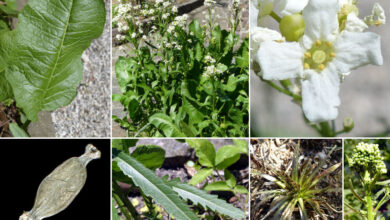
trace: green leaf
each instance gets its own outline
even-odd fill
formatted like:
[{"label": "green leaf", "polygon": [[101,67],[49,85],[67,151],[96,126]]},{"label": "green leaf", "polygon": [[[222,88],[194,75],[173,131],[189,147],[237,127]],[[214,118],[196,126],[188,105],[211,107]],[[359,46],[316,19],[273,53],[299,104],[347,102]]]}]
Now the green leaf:
[{"label": "green leaf", "polygon": [[226,215],[234,219],[240,219],[245,217],[245,213],[241,210],[237,208],[223,200],[220,199],[215,195],[208,194],[208,193],[195,187],[180,182],[175,180],[166,183],[171,186],[183,199],[187,200],[191,200],[194,204],[198,204],[206,208],[206,207],[210,209],[215,212],[217,212],[221,214]]},{"label": "green leaf", "polygon": [[139,139],[113,139],[112,142],[112,147],[121,151],[123,151],[128,154],[129,154],[129,148],[135,146],[138,140]]},{"label": "green leaf", "polygon": [[20,126],[16,123],[10,123],[9,126],[9,128],[14,138],[15,137],[29,137],[29,136],[26,132],[26,131],[19,127]]},{"label": "green leaf", "polygon": [[162,148],[158,146],[154,145],[140,145],[132,152],[131,156],[135,158],[137,161],[141,163],[146,167],[153,170],[161,167],[165,159],[165,150]]},{"label": "green leaf", "polygon": [[215,158],[215,163],[218,169],[224,169],[235,163],[240,157],[241,150],[237,146],[231,145],[228,145],[221,147],[218,151]]},{"label": "green leaf", "polygon": [[17,1],[15,0],[5,0],[7,7],[13,10],[17,10],[18,6]]},{"label": "green leaf", "polygon": [[127,155],[122,152],[120,152],[115,159],[118,163],[118,165],[123,172],[125,174],[132,178],[134,183],[141,188],[142,192],[147,196],[152,197],[156,203],[161,205],[165,210],[168,213],[173,216],[177,219],[181,219],[185,220],[190,219],[198,219],[197,217],[180,198],[176,192],[169,186],[164,183],[162,179],[156,176],[152,171],[145,167],[135,159]]},{"label": "green leaf", "polygon": [[121,92],[124,93],[126,92],[126,87],[128,83],[132,80],[134,76],[132,75],[135,70],[137,69],[138,65],[138,64],[134,59],[122,57],[119,57],[116,63],[115,64],[115,71],[117,80],[120,87]]},{"label": "green leaf", "polygon": [[1,4],[0,5],[0,11],[10,16],[17,17],[19,12],[17,10],[10,8],[12,7],[5,6]]},{"label": "green leaf", "polygon": [[214,182],[210,184],[206,185],[204,189],[208,191],[232,191],[232,190],[227,184],[225,181],[217,181],[219,182]]},{"label": "green leaf", "polygon": [[205,180],[208,176],[212,174],[213,170],[212,168],[206,168],[199,170],[191,179],[188,184],[195,185],[196,185],[200,183]]},{"label": "green leaf", "polygon": [[235,58],[237,66],[243,69],[248,69],[249,65],[249,40],[247,37],[242,43],[240,48],[237,52],[238,55]]},{"label": "green leaf", "polygon": [[248,155],[248,142],[246,140],[234,139],[233,140],[233,141],[238,148],[239,148],[241,152],[247,155]]},{"label": "green leaf", "polygon": [[213,167],[215,164],[215,160],[216,154],[215,149],[213,145],[211,142],[205,139],[187,139],[186,141],[191,147],[195,149],[196,155],[198,157],[199,161],[200,164],[207,167]]},{"label": "green leaf", "polygon": [[234,188],[236,185],[236,180],[233,174],[227,169],[224,170],[224,175],[226,182],[226,183],[230,188]]},{"label": "green leaf", "polygon": [[13,97],[12,89],[10,85],[6,79],[5,76],[5,71],[1,71],[3,72],[0,72],[0,102],[1,102]]},{"label": "green leaf", "polygon": [[190,24],[189,27],[189,31],[193,33],[196,38],[202,41],[203,41],[203,32],[200,24],[197,20],[193,20]]},{"label": "green leaf", "polygon": [[194,123],[198,123],[204,120],[204,116],[199,110],[200,108],[198,104],[197,106],[197,103],[184,97],[183,98],[183,108],[185,112],[189,115],[189,121],[190,125]]},{"label": "green leaf", "polygon": [[185,137],[185,134],[181,132],[180,128],[175,125],[172,121],[170,117],[162,113],[157,113],[149,117],[149,122],[163,132],[166,137]]},{"label": "green leaf", "polygon": [[224,85],[224,90],[229,91],[227,92],[232,92],[236,90],[237,86],[240,82],[244,82],[248,81],[248,76],[246,75],[241,75],[238,77],[236,77],[232,75],[230,75],[228,79],[228,81],[226,85]]},{"label": "green leaf", "polygon": [[77,88],[82,78],[83,68],[81,57],[83,51],[89,47],[92,40],[100,36],[103,30],[106,17],[104,0],[30,0],[19,15],[17,28],[0,36],[0,56],[4,56],[7,67],[5,75],[12,87],[17,104],[31,121],[36,121],[38,112],[42,110],[51,111],[69,104],[77,94]]},{"label": "green leaf", "polygon": [[243,186],[239,185],[236,185],[233,190],[235,193],[244,194],[248,194],[248,189],[247,189]]}]

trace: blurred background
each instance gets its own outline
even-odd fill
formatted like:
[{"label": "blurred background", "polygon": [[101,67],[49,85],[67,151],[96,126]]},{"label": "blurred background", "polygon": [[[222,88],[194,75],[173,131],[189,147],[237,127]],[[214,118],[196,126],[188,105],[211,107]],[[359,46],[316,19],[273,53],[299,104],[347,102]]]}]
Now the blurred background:
[{"label": "blurred background", "polygon": [[[388,70],[390,69],[390,49],[387,44],[390,38],[390,25],[388,19],[387,24],[376,27],[372,27],[368,30],[381,35],[381,43],[384,62],[383,66],[375,66],[371,65],[365,66],[353,71],[344,81],[340,87],[340,93],[341,103],[338,117],[335,121],[336,126],[336,130],[341,130],[344,117],[352,117],[354,121],[355,127],[350,133],[343,134],[342,136],[360,136],[364,137],[373,136],[389,136],[390,132],[390,75]],[[250,99],[251,107],[250,118],[251,136],[260,137],[275,137],[282,136],[287,137],[296,136],[301,137],[319,135],[305,123],[300,106],[292,102],[288,96],[278,92],[263,82],[251,70],[250,83]],[[387,16],[390,17],[390,2],[383,0],[359,0],[358,5],[360,18],[370,14],[374,3],[377,2],[384,8]],[[271,19],[266,19],[266,25],[274,28],[278,30],[278,24]]]}]

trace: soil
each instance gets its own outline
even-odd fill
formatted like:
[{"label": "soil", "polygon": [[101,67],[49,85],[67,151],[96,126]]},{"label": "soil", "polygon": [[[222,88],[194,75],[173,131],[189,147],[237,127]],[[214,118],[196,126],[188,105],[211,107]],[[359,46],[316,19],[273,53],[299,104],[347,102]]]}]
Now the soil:
[{"label": "soil", "polygon": [[20,116],[16,107],[13,103],[9,106],[3,105],[5,104],[0,103],[0,137],[12,137],[12,135],[9,129],[9,124],[13,122],[16,122],[20,124],[20,119],[19,121]]},{"label": "soil", "polygon": [[[330,153],[334,146],[337,146],[328,158],[326,158],[326,162],[320,172],[342,161],[342,142],[338,139],[318,139],[312,140],[308,139],[302,140],[285,139],[263,140],[252,139],[250,148],[251,152],[251,175],[250,179],[251,183],[251,212],[250,214],[252,219],[260,219],[264,218],[270,209],[272,200],[261,200],[264,198],[257,192],[264,190],[278,189],[276,185],[260,177],[257,173],[272,175],[271,170],[290,170],[291,162],[293,157],[294,151],[293,147],[299,142],[303,159],[311,159],[316,163]],[[342,219],[342,169],[338,168],[337,170],[324,178],[319,184],[319,188],[324,188],[328,186],[332,189],[321,195],[320,199],[324,200],[339,212],[335,212],[325,207],[322,207],[328,219]],[[296,211],[295,219],[299,219],[299,213]]]}]

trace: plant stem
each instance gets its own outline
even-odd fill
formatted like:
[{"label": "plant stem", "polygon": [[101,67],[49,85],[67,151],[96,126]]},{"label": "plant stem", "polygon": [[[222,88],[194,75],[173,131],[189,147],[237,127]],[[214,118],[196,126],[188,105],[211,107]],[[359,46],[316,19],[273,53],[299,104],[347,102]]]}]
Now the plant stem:
[{"label": "plant stem", "polygon": [[114,179],[112,182],[113,190],[113,194],[114,198],[117,202],[127,219],[131,219],[140,220],[139,214],[138,213],[134,206],[133,206],[129,200],[124,194],[122,190],[118,184]]},{"label": "plant stem", "polygon": [[266,82],[268,84],[272,87],[279,91],[280,92],[281,92],[287,95],[292,97],[293,98],[297,101],[301,101],[302,100],[301,96],[296,95],[288,90],[286,89],[284,89],[280,87],[271,81],[267,80],[265,80],[261,77],[260,77],[262,81]]},{"label": "plant stem", "polygon": [[322,136],[329,137],[334,137],[335,135],[335,134],[331,128],[328,122],[321,122],[320,125],[320,132]]},{"label": "plant stem", "polygon": [[367,216],[368,220],[374,220],[375,213],[373,213],[373,208],[372,203],[371,192],[369,191],[366,192],[367,209]]},{"label": "plant stem", "polygon": [[270,14],[271,17],[274,18],[279,24],[281,21],[281,19],[273,10]]}]

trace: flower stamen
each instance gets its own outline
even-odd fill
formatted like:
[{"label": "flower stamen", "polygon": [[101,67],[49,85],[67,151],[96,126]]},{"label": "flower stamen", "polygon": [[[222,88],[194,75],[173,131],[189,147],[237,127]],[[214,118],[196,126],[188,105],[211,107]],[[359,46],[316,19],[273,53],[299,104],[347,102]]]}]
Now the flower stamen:
[{"label": "flower stamen", "polygon": [[318,71],[316,72],[320,72],[326,68],[327,63],[331,61],[335,56],[335,55],[332,42],[326,41],[316,40],[313,44],[311,48],[304,53],[304,58],[303,62],[304,66],[304,69],[312,69]]}]

